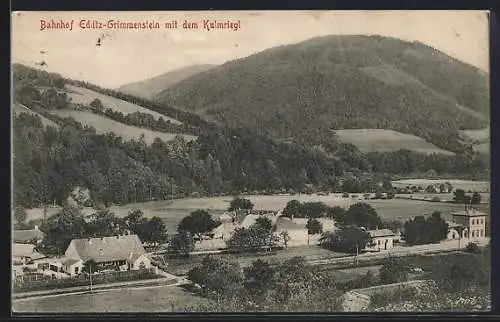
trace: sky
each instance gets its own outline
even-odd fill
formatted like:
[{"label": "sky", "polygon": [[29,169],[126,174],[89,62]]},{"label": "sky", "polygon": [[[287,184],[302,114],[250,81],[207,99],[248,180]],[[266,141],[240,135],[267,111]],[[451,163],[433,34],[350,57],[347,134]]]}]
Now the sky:
[{"label": "sky", "polygon": [[[410,41],[418,40],[460,60],[489,72],[489,31],[487,11],[413,11],[259,11],[137,12],[14,12],[11,19],[12,31],[11,56],[13,61],[33,66],[43,60],[47,65],[44,69],[72,78],[87,81],[104,87],[115,88],[128,83],[147,79],[166,72],[198,64],[221,64],[227,61],[245,57],[271,47],[295,43],[315,37],[329,35],[353,35],[358,34],[390,36]],[[110,20],[130,22],[157,21],[161,28],[148,30],[84,29],[79,27],[80,20],[106,22]],[[203,19],[222,21],[239,22],[239,29],[231,29],[207,30],[203,28]],[[73,21],[73,30],[41,29],[41,20]],[[199,29],[183,29],[181,23],[186,21],[199,23]],[[178,21],[178,29],[165,29],[165,22]],[[97,39],[104,35],[100,46],[96,46]]]}]

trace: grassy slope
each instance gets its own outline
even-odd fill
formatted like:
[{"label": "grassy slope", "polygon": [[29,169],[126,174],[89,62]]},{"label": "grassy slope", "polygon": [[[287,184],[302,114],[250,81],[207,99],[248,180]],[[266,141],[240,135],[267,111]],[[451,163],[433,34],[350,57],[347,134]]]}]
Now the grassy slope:
[{"label": "grassy slope", "polygon": [[[158,137],[164,141],[169,141],[174,139],[179,134],[175,134],[159,132],[128,125],[124,124],[102,116],[87,112],[72,110],[58,110],[52,112],[61,117],[71,117],[82,124],[94,127],[98,134],[104,134],[110,132],[112,132],[126,140],[138,139],[143,134],[147,143],[150,144]],[[190,141],[196,139],[196,136],[185,135],[181,135],[185,140]]]},{"label": "grassy slope", "polygon": [[121,92],[148,99],[154,98],[159,93],[163,90],[187,78],[215,67],[215,65],[210,65],[205,64],[201,65],[195,65],[165,73],[155,77],[145,80],[124,85],[116,89]]},{"label": "grassy slope", "polygon": [[34,111],[33,111],[25,106],[16,102],[12,104],[12,111],[13,115],[17,115],[21,113],[28,113],[32,115],[36,115],[36,116],[40,117],[41,121],[44,126],[50,126],[58,128],[58,124],[48,119],[42,115]]},{"label": "grassy slope", "polygon": [[121,112],[125,114],[130,114],[136,112],[140,112],[150,114],[156,118],[162,117],[165,121],[170,120],[171,123],[176,124],[182,124],[177,120],[173,119],[166,116],[129,102],[124,101],[113,97],[107,96],[85,88],[71,85],[65,85],[69,92],[68,94],[71,99],[73,103],[85,104],[86,105],[90,104],[96,98],[100,100],[105,108],[110,108],[116,111]]},{"label": "grassy slope", "polygon": [[359,36],[332,36],[316,38],[294,45],[273,48],[243,59],[232,61],[206,72],[189,78],[161,92],[156,98],[160,101],[194,110],[208,119],[250,127],[280,137],[298,136],[312,128],[331,128],[335,129],[366,128],[389,129],[412,134],[425,138],[422,134],[435,137],[438,142],[443,127],[455,132],[461,127],[468,129],[480,129],[486,126],[489,115],[489,92],[487,75],[472,66],[465,64],[420,43],[410,43],[391,38]]},{"label": "grassy slope", "polygon": [[448,155],[452,155],[453,153],[439,148],[432,144],[416,136],[402,133],[390,130],[374,129],[346,129],[334,131],[341,142],[353,144],[364,153],[373,152],[388,152],[397,151],[401,149],[406,149],[410,148],[415,151],[430,154],[435,153],[435,152]]}]

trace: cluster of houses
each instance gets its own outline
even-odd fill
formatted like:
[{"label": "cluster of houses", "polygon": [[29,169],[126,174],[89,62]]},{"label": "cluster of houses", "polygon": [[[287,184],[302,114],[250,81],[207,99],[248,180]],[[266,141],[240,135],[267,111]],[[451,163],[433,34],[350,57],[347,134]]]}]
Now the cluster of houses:
[{"label": "cluster of houses", "polygon": [[[320,235],[310,236],[306,227],[308,218],[291,218],[282,216],[282,212],[253,212],[237,211],[229,213],[225,213],[219,216],[218,218],[222,224],[215,228],[212,233],[214,239],[220,240],[220,246],[224,247],[224,242],[231,238],[233,232],[238,228],[247,228],[254,224],[259,217],[263,216],[269,219],[276,228],[276,235],[281,236],[285,231],[289,238],[287,246],[298,246],[318,242]],[[485,237],[485,232],[486,214],[478,211],[470,207],[466,207],[463,211],[453,212],[451,221],[447,221],[448,229],[447,240],[464,240],[464,247],[466,242],[478,242]],[[387,229],[376,229],[374,230],[366,230],[370,237],[371,241],[363,251],[380,251],[389,250],[402,241],[402,230],[394,231]],[[338,229],[335,225],[334,219],[326,218],[318,218],[317,220],[321,223],[324,231],[334,231]]]},{"label": "cluster of houses", "polygon": [[[97,273],[108,270],[117,271],[147,269],[152,267],[151,259],[145,250],[143,244],[137,235],[127,233],[123,235],[97,238],[75,239],[71,241],[63,256],[55,257],[49,257],[36,251],[36,245],[43,239],[44,235],[36,226],[31,230],[14,230],[12,248],[13,270],[13,278],[21,278],[28,272],[44,275],[53,278],[62,278],[75,276],[81,274],[87,261],[92,260],[97,264]],[[287,246],[298,246],[316,243],[321,235],[310,236],[306,227],[308,219],[284,217],[281,212],[255,212],[237,211],[230,213],[225,213],[219,216],[221,224],[212,231],[212,241],[218,241],[221,248],[225,247],[225,243],[237,228],[247,228],[253,225],[259,217],[263,216],[270,219],[276,230],[276,236],[288,235]],[[462,211],[452,213],[453,220],[448,223],[448,240],[464,241],[462,247],[471,242],[480,242],[485,236],[486,214],[467,207]],[[395,232],[389,229],[366,230],[372,240],[363,251],[384,251],[392,249],[401,240],[401,232]],[[333,231],[337,229],[334,220],[327,218],[317,218],[323,227],[323,231]]]},{"label": "cluster of houses", "polygon": [[[106,271],[122,271],[144,269],[152,268],[151,260],[138,236],[134,234],[126,233],[128,234],[108,237],[77,239],[73,239],[70,243],[63,256],[55,257],[48,257],[36,251],[34,244],[27,244],[26,242],[34,240],[31,238],[22,240],[15,237],[12,247],[13,269],[13,279],[19,280],[25,278],[25,272],[31,272],[35,276],[42,275],[54,278],[63,278],[76,276],[82,273],[86,262],[92,259],[97,265],[95,273]],[[14,231],[14,236],[20,236],[19,231]],[[39,234],[41,238],[37,240],[40,241],[44,234]]]}]

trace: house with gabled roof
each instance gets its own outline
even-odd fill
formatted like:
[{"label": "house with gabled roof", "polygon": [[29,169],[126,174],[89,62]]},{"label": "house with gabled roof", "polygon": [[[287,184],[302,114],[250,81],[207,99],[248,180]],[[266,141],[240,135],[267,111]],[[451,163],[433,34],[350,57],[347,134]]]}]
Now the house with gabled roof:
[{"label": "house with gabled roof", "polygon": [[37,225],[35,225],[34,229],[24,230],[13,230],[12,233],[12,238],[15,243],[21,243],[25,244],[32,243],[36,244],[40,243],[43,239],[45,234],[41,231],[40,231]]},{"label": "house with gabled roof", "polygon": [[365,231],[370,235],[370,242],[365,246],[365,251],[379,251],[392,249],[394,246],[394,240],[398,238],[392,230],[388,229],[377,229],[373,230],[369,230]]},{"label": "house with gabled roof", "polygon": [[36,251],[35,246],[36,245],[28,244],[12,243],[12,259],[14,265],[24,265],[34,260],[40,259],[46,256]]},{"label": "house with gabled roof", "polygon": [[131,270],[151,268],[151,261],[146,252],[138,236],[136,235],[119,235],[108,237],[75,239],[71,241],[65,253],[65,262],[64,266],[72,273],[76,274],[83,269],[83,265],[90,260],[94,260],[97,264],[97,270],[103,270],[107,269],[118,270]]}]

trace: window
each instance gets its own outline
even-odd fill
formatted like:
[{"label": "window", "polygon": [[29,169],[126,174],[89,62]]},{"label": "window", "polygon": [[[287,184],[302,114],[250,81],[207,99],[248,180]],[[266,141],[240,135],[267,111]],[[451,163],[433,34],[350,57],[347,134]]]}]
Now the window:
[{"label": "window", "polygon": [[475,231],[473,229],[471,236],[474,237],[475,233]]},{"label": "window", "polygon": [[480,233],[480,237],[483,237],[483,231],[481,228]]},{"label": "window", "polygon": [[77,273],[78,275],[79,270],[79,267],[75,267],[74,271],[76,275]]}]

